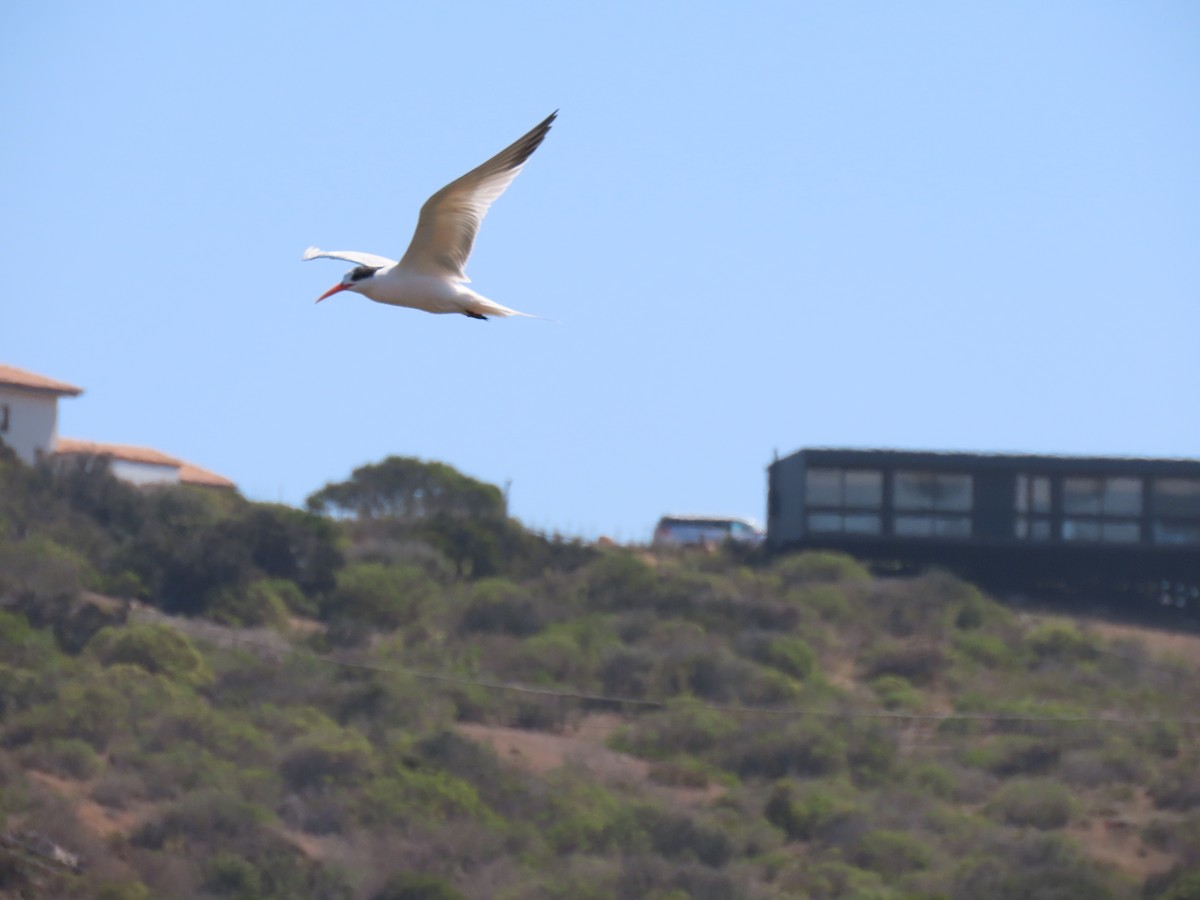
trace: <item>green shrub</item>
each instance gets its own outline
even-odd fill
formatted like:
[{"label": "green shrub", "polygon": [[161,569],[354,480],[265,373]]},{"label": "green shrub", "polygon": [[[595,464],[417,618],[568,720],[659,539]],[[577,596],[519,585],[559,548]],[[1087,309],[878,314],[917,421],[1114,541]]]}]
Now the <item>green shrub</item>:
[{"label": "green shrub", "polygon": [[482,632],[503,633],[523,637],[537,633],[545,626],[545,615],[526,589],[505,578],[494,577],[480,580],[472,585],[461,621],[461,628],[467,632]]},{"label": "green shrub", "polygon": [[208,859],[204,865],[204,889],[220,896],[243,898],[262,896],[261,874],[255,866],[236,852],[228,851],[220,851]]},{"label": "green shrub", "polygon": [[1174,872],[1168,873],[1173,877],[1164,887],[1161,893],[1152,894],[1160,900],[1200,900],[1200,867],[1193,867],[1190,871]]},{"label": "green shrub", "polygon": [[718,867],[725,865],[733,855],[734,847],[728,835],[721,829],[701,822],[688,815],[664,810],[649,806],[643,806],[638,811],[636,818],[649,837],[652,849],[658,854],[669,859],[694,859],[707,866]]},{"label": "green shrub", "polygon": [[692,698],[682,698],[671,701],[665,710],[642,716],[615,733],[611,743],[615,748],[640,755],[663,758],[679,753],[702,754],[724,743],[738,732],[738,724],[729,715],[707,707]]},{"label": "green shrub", "polygon": [[1075,625],[1064,622],[1052,622],[1038,626],[1026,637],[1026,642],[1038,663],[1056,662],[1065,664],[1087,662],[1095,660],[1099,654],[1099,647],[1096,639],[1081,632]]},{"label": "green shrub", "polygon": [[1186,811],[1200,806],[1200,754],[1193,753],[1164,766],[1153,780],[1149,788],[1149,794],[1158,808]]},{"label": "green shrub", "polygon": [[1016,778],[1005,783],[996,793],[985,809],[992,817],[1006,824],[1021,827],[1032,827],[1043,830],[1063,828],[1069,823],[1076,806],[1069,789],[1059,782],[1046,779]]},{"label": "green shrub", "polygon": [[778,778],[791,775],[803,777],[820,777],[834,774],[844,769],[847,761],[847,743],[821,722],[800,721],[785,723],[768,723],[755,729],[744,729],[739,740],[723,750],[721,764],[742,777]]},{"label": "green shrub", "polygon": [[800,638],[786,635],[770,638],[766,644],[761,661],[795,678],[803,680],[812,675],[816,668],[816,656],[807,643]]},{"label": "green shrub", "polygon": [[371,827],[405,824],[428,828],[454,819],[473,818],[494,824],[495,820],[474,786],[468,782],[447,772],[425,767],[394,765],[365,783],[356,809],[359,820]]},{"label": "green shrub", "polygon": [[79,780],[88,780],[100,773],[104,766],[103,760],[87,742],[74,738],[63,738],[50,741],[46,744],[36,743],[27,748],[22,755],[25,765],[63,777]]},{"label": "green shrub", "polygon": [[324,613],[327,618],[350,621],[387,629],[396,628],[413,622],[427,605],[437,597],[439,590],[437,585],[420,567],[409,564],[389,566],[377,563],[356,563],[348,566],[337,573],[337,586],[324,604]]},{"label": "green shrub", "polygon": [[208,616],[216,621],[235,626],[268,626],[279,629],[285,628],[289,620],[289,608],[304,607],[306,603],[303,593],[293,582],[281,579],[259,579],[243,586],[228,587],[219,591],[208,609]]},{"label": "green shrub", "polygon": [[830,623],[843,623],[849,621],[852,615],[850,605],[843,590],[835,584],[818,584],[790,589],[784,595],[784,599],[790,604],[801,610],[810,610],[823,620]]},{"label": "green shrub", "polygon": [[1061,759],[1062,745],[1058,740],[1019,735],[1002,735],[986,743],[970,747],[961,752],[960,759],[966,765],[981,768],[999,777],[1010,777],[1020,775],[1042,775],[1055,768]]},{"label": "green shrub", "polygon": [[148,888],[142,883],[138,881],[123,881],[119,882],[110,882],[99,887],[96,893],[96,900],[153,900],[153,896]]},{"label": "green shrub", "polygon": [[871,679],[889,675],[899,676],[914,684],[923,686],[931,684],[947,666],[947,660],[941,647],[924,639],[906,640],[888,639],[879,643],[865,654],[863,664],[866,676]]},{"label": "green shrub", "polygon": [[859,808],[825,789],[813,787],[800,792],[791,781],[779,781],[774,787],[764,809],[764,815],[767,820],[785,833],[789,840],[804,841],[819,840],[833,833],[838,827],[860,815]]},{"label": "green shrub", "polygon": [[653,605],[658,587],[657,575],[649,565],[626,551],[618,550],[604,554],[581,570],[587,601],[594,608],[604,610],[616,610],[639,609]]},{"label": "green shrub", "polygon": [[134,846],[159,850],[173,840],[193,841],[203,845],[228,847],[249,838],[269,823],[272,817],[266,809],[220,790],[205,790],[186,795],[179,801],[163,809],[158,816],[139,827],[130,838]]},{"label": "green shrub", "polygon": [[372,895],[371,900],[466,900],[466,897],[440,876],[420,874],[400,874],[392,877],[379,891]]},{"label": "green shrub", "polygon": [[912,834],[893,830],[875,830],[865,834],[854,848],[851,859],[857,866],[874,871],[891,880],[909,873],[929,868],[934,857],[927,844]]},{"label": "green shrub", "polygon": [[1078,847],[1058,835],[1027,831],[997,835],[991,840],[977,843],[972,852],[960,861],[950,879],[949,896],[974,900],[1016,900],[1023,898],[1115,900],[1132,896],[1123,879],[1107,868],[1084,855]]},{"label": "green shrub", "polygon": [[1018,649],[998,635],[981,631],[966,631],[955,634],[953,643],[956,653],[961,657],[988,668],[1012,669],[1016,667],[1022,660]]},{"label": "green shrub", "polygon": [[946,766],[934,761],[926,761],[914,765],[908,773],[909,780],[923,791],[940,799],[947,800],[954,798],[958,788],[958,777]]},{"label": "green shrub", "polygon": [[169,626],[156,624],[133,624],[123,627],[107,627],[97,633],[84,650],[107,666],[122,665],[133,665],[153,674],[161,675],[187,685],[203,685],[212,682],[213,675],[203,657],[185,636]]},{"label": "green shrub", "polygon": [[292,789],[311,789],[329,785],[353,783],[366,776],[373,766],[373,750],[362,734],[346,729],[314,732],[298,738],[285,754],[279,765],[280,773]]},{"label": "green shrub", "polygon": [[886,710],[915,710],[921,708],[922,700],[920,693],[916,691],[907,679],[898,675],[884,675],[873,680],[870,686]]},{"label": "green shrub", "polygon": [[789,588],[804,584],[863,581],[869,581],[871,576],[864,566],[846,554],[827,551],[807,551],[784,558],[774,565],[772,570],[785,587]]}]

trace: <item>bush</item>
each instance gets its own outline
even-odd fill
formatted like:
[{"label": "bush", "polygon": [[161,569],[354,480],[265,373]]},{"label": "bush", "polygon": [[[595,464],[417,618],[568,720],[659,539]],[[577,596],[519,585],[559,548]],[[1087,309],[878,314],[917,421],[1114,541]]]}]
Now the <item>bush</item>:
[{"label": "bush", "polygon": [[1020,775],[1039,775],[1047,773],[1058,765],[1062,754],[1062,746],[1057,740],[1017,735],[1003,735],[993,739],[987,743],[970,748],[961,753],[961,761],[968,765],[984,769],[994,775],[1005,778]]},{"label": "bush", "polygon": [[1123,880],[1084,855],[1076,846],[1058,836],[1033,831],[999,836],[984,844],[960,863],[951,880],[949,896],[974,900],[1073,900],[1080,897],[1090,900],[1114,900],[1130,896],[1131,892],[1126,890]]},{"label": "bush", "polygon": [[206,790],[192,793],[168,807],[155,819],[140,826],[131,837],[133,845],[158,850],[171,841],[180,840],[211,846],[231,846],[256,834],[272,819],[265,809],[221,791]]},{"label": "bush", "polygon": [[1099,654],[1099,648],[1096,639],[1081,632],[1072,623],[1046,623],[1036,628],[1028,635],[1026,642],[1038,663],[1046,663],[1053,662],[1066,664],[1095,661]]},{"label": "bush", "polygon": [[622,610],[646,608],[653,605],[657,590],[657,577],[655,571],[643,561],[625,551],[614,551],[604,554],[581,570],[587,601],[594,608],[602,610]]},{"label": "bush", "polygon": [[379,891],[372,895],[371,900],[466,900],[465,896],[455,889],[440,876],[417,874],[403,874],[392,877]]},{"label": "bush", "polygon": [[1186,811],[1200,806],[1200,756],[1191,754],[1164,767],[1150,785],[1149,794],[1158,808]]},{"label": "bush", "polygon": [[864,566],[846,554],[826,551],[806,551],[784,558],[773,567],[772,571],[787,588],[814,583],[826,583],[868,581],[872,578]]},{"label": "bush", "polygon": [[187,638],[170,626],[155,624],[134,624],[123,627],[107,627],[98,632],[84,650],[107,666],[124,664],[137,666],[153,674],[161,675],[181,683],[194,686],[211,683],[213,676],[204,659]]},{"label": "bush", "polygon": [[986,807],[987,814],[1006,824],[1021,827],[1032,827],[1043,830],[1063,828],[1069,823],[1076,806],[1069,789],[1060,782],[1044,779],[1017,778],[1006,783],[998,790]]},{"label": "bush", "polygon": [[764,815],[767,820],[785,833],[789,840],[804,841],[820,840],[835,835],[844,825],[862,816],[859,809],[823,788],[811,788],[801,793],[791,781],[780,781],[775,785],[764,809]]},{"label": "bush", "polygon": [[210,618],[228,625],[253,627],[262,626],[285,629],[289,622],[289,609],[305,609],[307,604],[303,594],[295,583],[281,579],[260,579],[243,586],[225,588],[218,592],[207,613]]},{"label": "bush", "polygon": [[924,640],[885,640],[864,655],[863,665],[868,679],[888,675],[899,676],[914,684],[925,686],[932,683],[948,664],[945,655],[939,646]]},{"label": "bush", "polygon": [[523,637],[537,633],[544,627],[545,621],[542,612],[527,591],[508,579],[495,577],[481,580],[473,584],[462,616],[461,627],[465,632],[482,632],[503,633]]},{"label": "bush", "polygon": [[737,733],[738,725],[731,717],[719,711],[710,709],[690,698],[682,698],[671,702],[666,710],[643,716],[617,732],[611,742],[615,748],[644,756],[665,758],[677,753],[702,754],[715,748]]},{"label": "bush", "polygon": [[649,837],[651,845],[656,853],[669,859],[694,859],[708,866],[721,867],[733,856],[734,849],[730,838],[720,829],[698,822],[689,816],[646,806],[639,810],[637,818]]},{"label": "bush", "polygon": [[864,835],[853,852],[852,861],[860,867],[874,871],[891,880],[909,873],[929,868],[933,857],[931,850],[923,841],[909,833],[891,830],[875,830]]},{"label": "bush", "polygon": [[87,742],[74,738],[64,738],[50,741],[46,744],[33,744],[22,755],[25,765],[63,777],[79,780],[87,780],[96,776],[105,767],[102,759]]},{"label": "bush", "polygon": [[765,646],[761,661],[795,678],[803,680],[812,675],[816,668],[816,655],[805,641],[797,637],[783,635],[769,639]]},{"label": "bush", "polygon": [[439,592],[439,586],[419,567],[411,564],[387,566],[377,563],[359,563],[350,565],[338,572],[336,588],[326,602],[324,612],[327,618],[353,621],[387,629],[393,629],[413,622],[420,614],[424,607],[435,599]]},{"label": "bush", "polygon": [[280,773],[292,789],[311,789],[333,784],[344,784],[354,782],[365,776],[372,767],[373,755],[371,746],[361,734],[344,728],[307,734],[299,738],[287,752],[280,764]]},{"label": "bush", "polygon": [[791,775],[802,777],[819,777],[835,774],[845,768],[847,759],[847,743],[821,723],[802,721],[783,724],[769,723],[753,730],[745,729],[740,739],[723,754],[722,765],[742,777],[778,778]]},{"label": "bush", "polygon": [[998,635],[980,631],[966,631],[954,635],[954,648],[958,655],[988,668],[1014,668],[1022,660],[1018,649]]},{"label": "bush", "polygon": [[897,675],[884,675],[873,680],[870,686],[886,710],[918,710],[922,704],[922,698],[907,679]]}]

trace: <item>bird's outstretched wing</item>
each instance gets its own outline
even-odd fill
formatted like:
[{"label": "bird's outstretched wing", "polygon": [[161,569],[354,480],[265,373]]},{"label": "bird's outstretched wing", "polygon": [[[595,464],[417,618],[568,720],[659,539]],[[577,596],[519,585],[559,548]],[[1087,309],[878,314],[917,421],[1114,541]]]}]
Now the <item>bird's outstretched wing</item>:
[{"label": "bird's outstretched wing", "polygon": [[315,247],[309,247],[304,253],[302,257],[305,261],[318,258],[327,258],[340,259],[359,265],[369,266],[375,268],[383,268],[395,265],[397,261],[369,253],[354,251],[323,251]]},{"label": "bird's outstretched wing", "polygon": [[478,229],[490,205],[501,195],[544,139],[557,115],[557,110],[525,135],[486,162],[437,191],[423,205],[414,235],[399,265],[404,269],[466,282],[465,267]]}]

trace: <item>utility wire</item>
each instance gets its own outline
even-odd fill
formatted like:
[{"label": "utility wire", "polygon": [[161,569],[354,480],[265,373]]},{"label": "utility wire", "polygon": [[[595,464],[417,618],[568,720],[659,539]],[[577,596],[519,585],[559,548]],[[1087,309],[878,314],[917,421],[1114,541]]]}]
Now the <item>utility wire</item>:
[{"label": "utility wire", "polygon": [[[551,698],[597,703],[619,706],[663,709],[670,706],[670,700],[615,696],[575,690],[540,687],[498,680],[454,675],[415,668],[342,658],[300,649],[285,643],[266,644],[246,637],[208,628],[192,630],[194,636],[219,644],[229,643],[247,648],[261,657],[291,656],[337,667],[404,676],[432,682]],[[719,712],[796,718],[857,719],[935,723],[951,721],[975,721],[995,723],[1097,723],[1121,725],[1167,725],[1200,726],[1200,717],[1057,714],[1044,715],[988,712],[923,713],[902,711],[768,706],[702,702],[700,708]],[[179,627],[179,620],[156,612],[139,611],[139,616]]]}]

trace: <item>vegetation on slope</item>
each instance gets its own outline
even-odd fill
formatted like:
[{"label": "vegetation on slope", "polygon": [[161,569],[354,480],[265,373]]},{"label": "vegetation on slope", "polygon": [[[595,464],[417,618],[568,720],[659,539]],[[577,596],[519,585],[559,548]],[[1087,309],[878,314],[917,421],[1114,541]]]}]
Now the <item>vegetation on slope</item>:
[{"label": "vegetation on slope", "polygon": [[[737,553],[661,555],[542,539],[506,517],[499,492],[443,466],[393,457],[313,494],[308,511],[248,502],[234,494],[191,488],[136,490],[113,479],[101,462],[32,470],[6,455],[0,466],[0,897],[152,898],[749,897],[969,898],[1194,897],[1200,893],[1200,781],[1195,668],[1064,621],[1019,616],[948,575],[878,581],[849,558],[818,553],[773,560],[739,559]],[[512,727],[577,739],[580,761],[529,767],[475,738]],[[589,766],[586,737],[602,724],[613,766]]]}]

